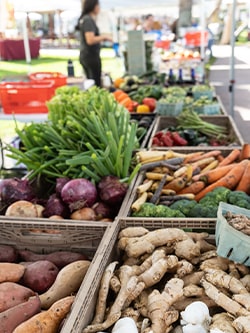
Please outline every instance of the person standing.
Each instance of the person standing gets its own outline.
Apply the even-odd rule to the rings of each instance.
[[[78,20],[78,25],[77,23],[76,29],[80,31],[80,62],[86,75],[87,79],[92,79],[95,81],[95,85],[101,87],[101,60],[100,56],[101,44],[104,41],[113,41],[110,37],[106,35],[100,35],[99,30],[96,24],[96,18],[100,10],[99,0],[85,0],[82,12]]]

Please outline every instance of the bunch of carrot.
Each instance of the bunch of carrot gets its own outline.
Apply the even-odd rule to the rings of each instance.
[[[141,169],[146,171],[143,188],[147,188],[147,191],[152,192],[152,188],[157,187],[157,183],[163,178],[164,174],[167,174],[161,192],[177,195],[181,197],[187,197],[194,198],[197,202],[208,193],[218,187],[222,186],[232,190],[238,190],[250,194],[250,144],[244,144],[241,150],[237,148],[233,149],[225,158],[220,150],[215,150],[204,152],[201,151],[187,154],[178,153],[170,150],[166,151],[143,151],[137,153],[137,158],[142,165]],[[151,186],[147,186],[151,182]]]
[[[250,144],[245,144],[242,148],[242,150],[236,149],[232,150],[227,156],[223,158],[220,154],[216,156],[218,165],[214,168],[210,170],[200,173],[199,175],[193,176],[192,180],[193,182],[184,191],[188,191],[192,190],[192,187],[198,186],[201,181],[206,186],[199,191],[196,192],[195,199],[198,201],[204,197],[208,193],[219,186],[223,186],[229,189],[233,190],[242,191],[250,195]]]

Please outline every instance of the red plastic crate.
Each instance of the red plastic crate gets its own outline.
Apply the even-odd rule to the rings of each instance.
[[[0,97],[2,104],[3,112],[6,114],[14,114],[47,113],[48,109],[45,103],[54,95],[54,83],[52,79],[51,81],[31,82],[23,82],[13,83],[4,82],[0,84]]]
[[[185,35],[185,39],[187,47],[188,46],[198,47],[201,46],[201,41],[202,37],[201,36],[202,32],[200,31],[196,31],[194,32],[187,32]],[[208,33],[206,30],[204,33],[204,42],[206,46],[208,43]]]
[[[155,47],[157,48],[161,48],[167,50],[171,47],[170,46],[171,41],[169,40],[157,40],[159,41],[155,41]]]
[[[67,84],[67,76],[66,76],[59,72],[34,72],[29,75],[30,80],[36,82],[40,82],[46,80],[53,80],[55,89],[58,87],[63,86]]]

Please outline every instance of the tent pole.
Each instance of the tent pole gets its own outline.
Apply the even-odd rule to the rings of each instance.
[[[232,17],[231,36],[231,50],[230,69],[230,79],[229,83],[230,103],[230,113],[233,118],[234,118],[234,114],[235,96],[235,90],[234,92],[235,84],[235,37],[234,32],[235,34],[236,20],[236,10],[237,0],[233,0],[232,9]]]
[[[201,44],[200,48],[201,54],[201,59],[202,73],[201,80],[203,84],[205,80],[205,37],[206,23],[205,4],[205,0],[201,0],[201,37]]]
[[[31,63],[31,56],[30,52],[29,39],[27,27],[27,17],[24,17],[23,21],[22,19],[23,36],[24,46],[26,61],[26,63],[30,65]]]

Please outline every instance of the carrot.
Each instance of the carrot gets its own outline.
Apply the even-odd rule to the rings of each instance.
[[[236,188],[236,190],[246,192],[244,193],[250,194],[250,161],[248,161],[247,167],[246,167],[241,179],[239,183]]]
[[[240,156],[240,160],[249,159],[250,159],[250,143],[245,143],[242,148]]]
[[[202,155],[204,153],[200,151],[198,152],[196,152],[188,154],[185,158],[183,164],[187,164],[188,163],[194,158]]]
[[[178,177],[174,179],[168,183],[164,186],[164,189],[170,189],[175,191],[176,192],[177,192],[183,189],[186,185],[187,181],[185,177]]]
[[[222,156],[221,154],[217,156],[217,160],[218,162],[222,162],[224,159],[223,154]]]
[[[219,163],[219,166],[224,166],[230,164],[234,162],[239,158],[240,154],[241,153],[239,149],[236,149],[232,150],[228,156],[224,158],[222,162]]]
[[[224,166],[220,167],[218,167],[216,169],[205,172],[207,173],[199,174],[197,175],[192,177],[192,180],[195,181],[201,180],[208,184],[209,184],[213,183],[226,175],[236,164],[234,163]]]
[[[201,191],[195,196],[195,200],[198,201],[204,197],[205,195],[213,190],[218,187],[223,186],[227,188],[232,190],[233,189],[237,186],[240,181],[243,174],[248,163],[248,161],[247,160],[243,160],[243,161],[233,166],[233,167],[226,175],[210,185],[205,188]]]
[[[210,151],[198,156],[192,158],[189,162],[192,163],[196,162],[202,159],[213,157],[216,157],[220,155],[221,153],[221,151],[219,150],[212,150],[214,151]]]
[[[219,164],[218,160],[215,160],[213,161],[204,168],[201,170],[201,174],[203,174],[207,172],[207,171],[214,170],[218,165]]]
[[[182,194],[191,193],[196,194],[200,192],[200,191],[204,189],[205,185],[206,184],[202,181],[198,181],[194,182],[180,191],[179,190],[178,194]]]

